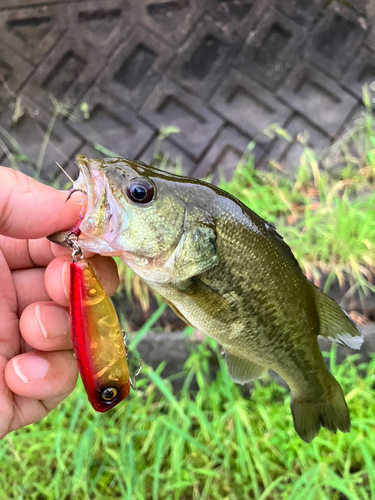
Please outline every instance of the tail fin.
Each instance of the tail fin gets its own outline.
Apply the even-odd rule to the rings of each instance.
[[[338,429],[343,432],[350,432],[350,418],[348,409],[341,388],[333,376],[330,375],[329,386],[329,391],[319,399],[315,400],[301,396],[296,396],[292,398],[291,408],[296,432],[303,440],[309,443],[318,433],[321,426],[326,428],[335,434]]]

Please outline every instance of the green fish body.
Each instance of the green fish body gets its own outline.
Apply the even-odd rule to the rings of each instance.
[[[325,366],[317,341],[319,335],[354,348],[360,348],[362,338],[354,324],[338,305],[306,279],[290,249],[273,227],[231,195],[205,182],[163,172],[139,162],[120,159],[91,160],[79,154],[78,163],[81,174],[75,186],[87,192],[87,212],[81,224],[80,243],[83,249],[107,255],[119,255],[155,292],[159,293],[176,313],[185,321],[218,342],[223,347],[229,374],[234,381],[242,384],[261,376],[271,368],[288,383],[292,394],[291,408],[296,431],[301,438],[310,443],[322,425],[333,432],[350,430],[350,418],[341,388]],[[52,241],[62,241],[62,236],[53,235]]]

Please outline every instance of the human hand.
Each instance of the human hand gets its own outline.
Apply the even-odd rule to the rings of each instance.
[[[35,422],[43,418],[74,389],[77,377],[77,369],[71,345],[68,309],[70,250],[61,248],[47,240],[44,236],[72,227],[79,218],[81,193],[74,194],[69,202],[64,204],[67,194],[44,185],[23,174],[0,166],[0,439],[11,431]],[[94,256],[91,261],[109,296],[114,293],[118,285],[117,267],[112,258]]]

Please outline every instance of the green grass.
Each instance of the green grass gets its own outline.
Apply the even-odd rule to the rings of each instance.
[[[268,377],[255,383],[251,397],[242,396],[239,386],[229,380],[224,362],[213,343],[207,339],[187,361],[184,370],[184,387],[179,396],[174,395],[169,381],[162,378],[162,366],[157,370],[146,369],[138,385],[138,391],[109,413],[102,415],[89,408],[81,383],[73,394],[43,421],[8,435],[0,444],[2,471],[0,478],[0,499],[110,499],[119,498],[132,500],[183,499],[231,500],[253,498],[259,500],[341,500],[345,498],[352,500],[375,499],[375,401],[373,395],[375,375],[375,357],[369,364],[358,367],[367,373],[361,378],[352,356],[339,366],[335,365],[335,349],[331,354],[331,369],[343,387],[352,417],[351,433],[334,435],[324,429],[310,445],[302,442],[295,433],[289,408],[290,394]],[[216,379],[211,382],[208,376],[209,347],[217,353],[220,368]],[[199,385],[199,392],[189,391],[189,385],[195,375]]]

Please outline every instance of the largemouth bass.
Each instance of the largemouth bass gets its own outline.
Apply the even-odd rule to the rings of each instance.
[[[350,417],[341,388],[325,366],[317,341],[318,335],[353,348],[360,348],[362,337],[346,313],[332,300],[306,279],[291,251],[275,228],[232,196],[209,183],[160,171],[141,162],[119,159],[92,160],[80,154],[77,158],[80,175],[74,187],[87,192],[87,209],[80,226],[80,245],[82,249],[106,255],[117,255],[155,291],[160,294],[175,312],[186,322],[217,341],[223,347],[229,375],[235,382],[243,384],[261,376],[271,368],[288,383],[292,396],[291,409],[297,434],[309,443],[323,426],[333,432],[350,430]],[[52,235],[50,240],[62,243],[69,232]]]

